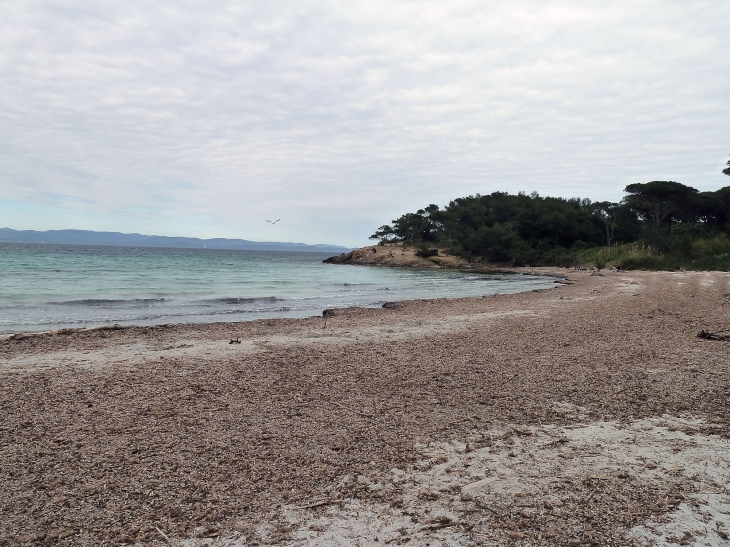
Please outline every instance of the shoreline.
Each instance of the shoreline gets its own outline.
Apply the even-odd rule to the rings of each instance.
[[[410,317],[418,317],[422,314],[430,314],[433,308],[459,309],[494,298],[516,295],[527,295],[551,290],[563,285],[571,284],[566,275],[551,268],[542,268],[540,272],[528,273],[514,269],[500,272],[490,271],[488,273],[541,276],[555,278],[553,285],[516,292],[488,294],[480,296],[448,297],[387,301],[380,306],[366,307],[355,306],[329,309],[321,314],[304,317],[286,317],[264,318],[247,321],[219,321],[200,323],[161,323],[146,325],[99,325],[88,327],[52,329],[54,330],[10,333],[0,335],[0,359],[9,352],[13,352],[11,344],[26,343],[36,348],[44,346],[54,347],[71,345],[76,341],[93,340],[105,344],[117,340],[144,338],[149,336],[173,338],[180,337],[194,339],[209,332],[216,335],[225,332],[232,333],[229,341],[249,337],[261,337],[265,333],[279,330],[289,334],[314,330],[316,339],[319,324],[325,332],[327,322],[323,320],[325,312],[332,326],[331,318],[350,319],[355,322],[389,320],[380,316],[380,312],[392,314],[396,309]],[[470,270],[469,273],[487,273]],[[0,361],[0,373],[4,370]]]
[[[217,323],[234,323],[254,321],[272,321],[280,319],[305,319],[319,316],[315,315],[305,317],[297,316],[288,317],[284,315],[280,317],[251,319],[246,321],[237,321],[215,320],[208,322],[167,322],[144,324],[91,324],[91,326],[69,327],[64,327],[35,331],[0,332],[0,342],[38,336],[53,336],[96,331],[108,331],[139,328],[162,327],[177,325],[201,325]],[[463,273],[490,275],[531,275],[549,277],[560,279],[565,278],[565,273],[552,272],[526,273],[527,268],[495,269],[479,269],[453,268],[453,270]],[[406,269],[435,269],[416,266],[393,266]],[[378,309],[378,305],[371,306],[351,306],[355,308],[361,307]],[[449,297],[453,298],[474,298],[472,297]],[[333,308],[339,310],[350,308]],[[404,302],[408,299],[397,302]],[[525,289],[528,291],[533,289]],[[446,297],[438,297],[437,299]]]
[[[718,332],[725,328],[730,304],[730,275],[717,272],[608,272],[603,275],[535,267],[536,273],[565,275],[555,289],[472,298],[404,301],[387,308],[345,308],[323,317],[77,331],[0,341],[0,406],[5,414],[0,433],[0,546],[31,542],[64,545],[225,545],[232,547],[257,544],[310,545],[404,543],[555,545],[589,543],[624,545],[665,544],[690,532],[696,545],[715,545],[728,528],[722,514],[730,510],[727,486],[716,481],[730,472],[730,343],[697,338],[699,331]],[[704,514],[725,523],[702,531]]]

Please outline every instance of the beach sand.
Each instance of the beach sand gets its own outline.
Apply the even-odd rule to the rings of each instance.
[[[406,302],[386,309],[340,309],[326,319],[266,320],[247,323],[145,327],[20,337],[0,341],[0,544],[119,545],[404,545],[730,545],[730,342],[697,338],[698,332],[730,330],[730,274],[625,272],[596,275],[569,271],[565,284],[536,292],[465,299]]]

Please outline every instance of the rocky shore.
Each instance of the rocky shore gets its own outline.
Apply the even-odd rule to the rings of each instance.
[[[475,267],[475,265],[460,257],[450,254],[442,247],[437,247],[438,255],[424,258],[416,255],[417,249],[411,245],[407,247],[400,244],[384,244],[364,247],[325,259],[324,263],[337,264],[349,264],[396,267],[469,269]]]

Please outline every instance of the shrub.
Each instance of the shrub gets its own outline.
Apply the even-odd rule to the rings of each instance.
[[[428,258],[433,256],[437,256],[439,253],[438,249],[434,248],[429,248],[425,242],[418,245],[415,254],[420,257],[424,258]]]

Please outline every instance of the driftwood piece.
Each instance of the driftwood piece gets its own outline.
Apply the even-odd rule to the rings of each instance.
[[[323,331],[326,327],[326,325],[328,317],[336,315],[335,314],[335,310],[333,309],[324,309],[322,313],[324,320]]]
[[[721,341],[725,341],[730,340],[730,334],[718,334],[724,332],[728,332],[727,330],[714,332],[710,332],[703,329],[697,335],[698,338],[709,340]]]

